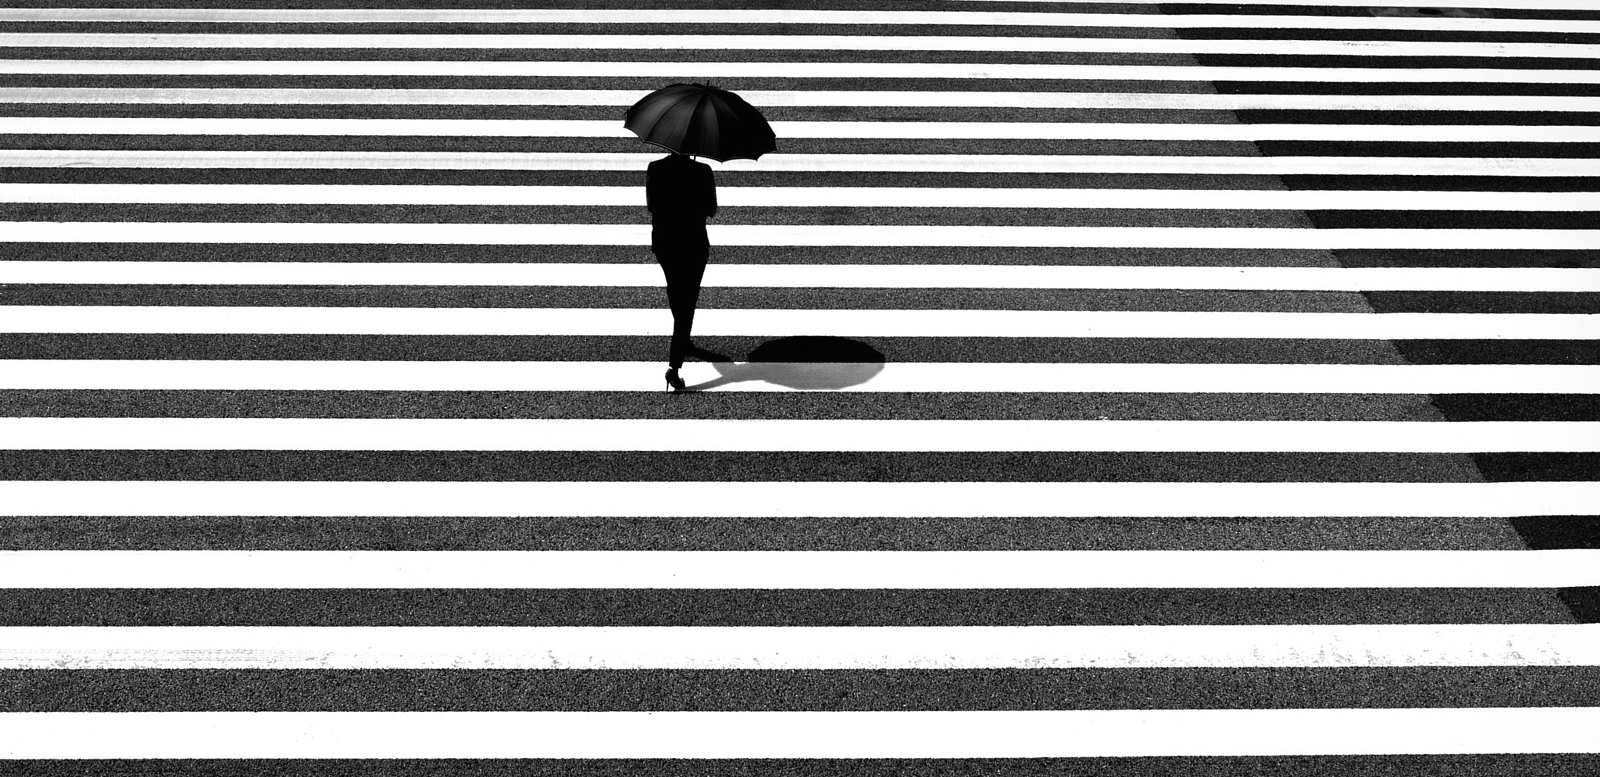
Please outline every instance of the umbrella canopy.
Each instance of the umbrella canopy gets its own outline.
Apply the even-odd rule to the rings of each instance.
[[[775,149],[775,136],[768,122],[754,107],[734,93],[712,86],[695,83],[691,84],[673,84],[651,93],[629,108],[625,117],[625,127],[647,142],[684,154],[707,157],[722,162],[732,159],[754,159]]]

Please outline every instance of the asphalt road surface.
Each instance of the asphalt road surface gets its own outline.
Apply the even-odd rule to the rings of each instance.
[[[1565,775],[1600,772],[1600,315],[1600,10],[1578,0],[1190,3],[1007,0],[752,2],[339,2],[13,1],[0,15],[0,772],[28,777],[182,775]],[[695,341],[732,361],[686,365],[687,393],[663,391],[670,314],[649,246],[642,174],[655,153],[622,128],[622,110],[655,87],[705,81],[742,93],[774,123],[776,154],[714,165],[720,201]]]

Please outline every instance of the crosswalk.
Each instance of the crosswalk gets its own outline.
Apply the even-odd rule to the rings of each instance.
[[[1600,770],[1600,295],[1600,9],[1586,0],[1256,0],[1252,3],[1054,0],[390,2],[18,0],[0,14],[0,772],[17,775],[1062,775],[1574,775]],[[737,90],[773,120],[778,153],[716,165],[720,203],[695,340],[735,361],[685,365],[688,394],[662,390],[670,316],[648,245],[642,169],[656,155],[621,127],[621,109],[662,84],[693,79]]]

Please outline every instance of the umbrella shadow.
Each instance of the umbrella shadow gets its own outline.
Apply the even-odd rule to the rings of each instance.
[[[686,391],[701,391],[737,382],[763,381],[790,388],[804,390],[839,390],[868,382],[882,372],[886,361],[884,355],[866,343],[846,338],[826,336],[794,336],[767,341],[750,353],[744,363],[716,360],[711,362],[719,378],[686,387]]]

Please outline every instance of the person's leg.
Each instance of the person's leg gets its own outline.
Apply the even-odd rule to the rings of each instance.
[[[674,316],[674,330],[670,352],[671,367],[680,367],[684,359],[695,351],[691,337],[692,327],[706,265],[704,257],[677,257],[681,260],[668,274],[669,305]]]
[[[691,339],[692,325],[706,263],[702,257],[677,253],[657,254],[657,260],[663,270],[667,286],[668,303],[674,319],[674,328],[669,351],[669,365],[674,368],[681,367],[684,359],[692,350]]]

